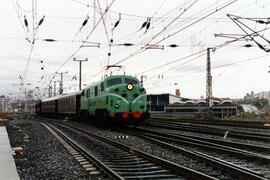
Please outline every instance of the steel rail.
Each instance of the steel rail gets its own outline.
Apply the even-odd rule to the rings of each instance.
[[[166,119],[174,122],[185,123],[201,124],[212,125],[221,125],[226,126],[243,127],[250,128],[265,129],[269,129],[269,127],[263,125],[268,123],[270,123],[269,121],[257,121],[239,120],[216,120],[218,119],[212,120],[205,120],[187,119],[177,119],[177,116],[164,116],[160,115],[160,117],[152,117],[148,120],[160,121],[164,121],[164,119]]]
[[[252,150],[254,152],[259,154],[263,152],[266,154],[270,154],[270,147],[261,146],[257,145],[243,143],[239,142],[235,142],[229,141],[218,139],[213,139],[205,137],[201,137],[193,135],[191,135],[181,134],[181,136],[189,138],[191,138],[204,141],[213,143],[222,145],[231,147],[244,149],[247,150]],[[155,127],[157,127],[156,125]],[[172,132],[171,134],[173,134]]]
[[[233,153],[237,155],[242,156],[251,160],[253,160],[255,159],[261,162],[270,163],[270,157],[250,152],[235,148],[229,147],[226,146],[204,141],[193,138],[185,137],[181,135],[179,135],[168,133],[165,134],[165,132],[163,133],[157,131],[141,128],[143,127],[137,127],[136,130],[137,134],[138,132],[142,133],[146,133],[150,136],[155,135],[159,136],[163,138],[167,138],[168,140],[172,140],[178,143],[183,143],[191,145],[195,145],[199,147],[213,149],[223,152],[228,153]]]
[[[79,127],[69,124],[65,126],[76,130],[93,138],[97,139],[101,141],[109,144],[113,146],[134,154],[135,155],[154,163],[171,171],[172,172],[176,173],[178,175],[187,177],[190,179],[217,179],[215,178],[210,176],[202,173],[195,170],[191,169],[185,167],[169,161],[160,158],[150,154],[141,151],[123,144],[114,141],[91,132],[85,130]],[[58,124],[62,126],[64,125],[62,124]]]
[[[147,122],[143,125],[146,126],[156,127],[169,129],[176,130],[180,130],[192,132],[203,133],[212,134],[210,135],[224,136],[224,132],[225,134],[227,130],[223,129],[213,129],[201,127],[196,127],[189,125],[179,125],[164,123],[155,123]],[[230,130],[229,131],[228,137],[237,138],[248,139],[252,140],[261,141],[270,142],[270,138],[269,135],[258,135],[260,134],[253,135],[249,133],[242,133]]]
[[[52,125],[47,123],[44,123],[48,126],[58,135],[71,146],[75,149],[81,153],[81,155],[93,163],[100,170],[111,178],[114,179],[124,180],[124,178],[119,175],[114,171],[103,163],[96,158],[87,150],[83,147],[81,146],[73,140],[66,135],[60,130]]]
[[[217,167],[223,170],[227,173],[231,175],[233,177],[237,179],[244,179],[242,180],[250,179],[267,180],[263,177],[261,177],[261,175],[255,172],[248,169],[243,168],[221,160],[207,155],[202,153],[189,151],[160,140],[158,140],[158,138],[149,137],[145,135],[138,135],[141,137],[162,145],[163,146],[165,146],[170,149],[174,151],[179,152],[188,156],[191,156],[199,160],[201,160],[205,161],[213,166]]]

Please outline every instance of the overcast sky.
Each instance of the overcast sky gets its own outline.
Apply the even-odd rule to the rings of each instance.
[[[270,84],[270,59],[268,51],[270,36],[270,24],[267,19],[270,15],[270,0],[220,0],[216,1],[202,0],[119,0],[37,0],[2,0],[0,8],[0,21],[1,25],[0,36],[0,94],[17,96],[26,90],[35,89],[39,95],[43,95],[50,83],[60,79],[60,75],[55,75],[55,72],[68,72],[64,77],[65,92],[70,92],[78,90],[78,62],[72,61],[73,57],[80,59],[88,58],[88,62],[83,62],[83,85],[98,81],[104,76],[104,68],[108,63],[122,65],[125,69],[115,73],[124,73],[139,77],[144,76],[145,84],[148,94],[159,93],[174,93],[176,89],[180,89],[182,97],[198,98],[202,95],[205,96],[206,83],[206,48],[219,47],[211,55],[213,86],[213,95],[217,97],[242,97],[248,92],[253,91],[257,92],[269,90]],[[229,36],[241,37],[247,34],[253,35],[221,47],[217,46],[234,39],[230,38],[217,37],[213,34],[232,34]],[[238,25],[227,16],[227,14],[238,16]],[[150,23],[149,29],[140,27],[148,19]],[[38,27],[38,22],[45,16],[43,23]],[[125,43],[135,44],[132,46],[121,46]],[[85,27],[81,24],[89,17]],[[119,25],[113,29],[115,24],[120,18]],[[24,15],[28,23],[28,28],[24,22]],[[51,38],[54,42],[43,41]],[[173,44],[178,46],[174,48],[169,46]],[[107,53],[112,53],[109,59]],[[254,37],[256,31],[260,32]]]

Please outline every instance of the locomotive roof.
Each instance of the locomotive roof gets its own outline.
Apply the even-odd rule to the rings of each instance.
[[[78,95],[81,94],[81,91],[78,91],[74,92],[65,94],[52,97],[48,98],[42,100],[42,102],[46,102],[55,100],[67,97],[72,96]]]
[[[108,79],[120,77],[127,77],[135,79],[138,79],[136,77],[128,75],[113,75],[106,77],[103,81]]]
[[[103,82],[109,79],[117,78],[121,78],[126,77],[138,80],[139,81],[136,77],[129,75],[111,75],[109,76],[104,79],[97,82],[95,82],[85,87],[85,88],[83,89],[88,88],[92,86],[94,86],[101,83],[102,82]]]

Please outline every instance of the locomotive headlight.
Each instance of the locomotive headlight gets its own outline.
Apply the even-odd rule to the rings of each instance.
[[[132,90],[134,87],[134,85],[132,84],[128,84],[127,87],[128,90]]]
[[[116,103],[114,107],[117,109],[119,108],[119,105],[117,104]]]

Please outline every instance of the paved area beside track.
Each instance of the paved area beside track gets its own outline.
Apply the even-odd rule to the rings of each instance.
[[[0,127],[0,179],[7,180],[18,180],[20,179],[16,169],[16,166],[13,158],[10,144],[7,132],[5,127]]]

